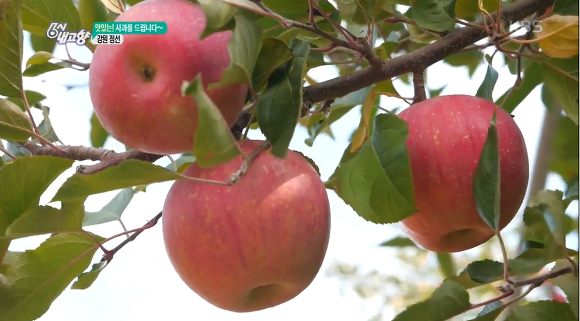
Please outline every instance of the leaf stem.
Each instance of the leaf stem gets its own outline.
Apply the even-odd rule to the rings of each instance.
[[[24,90],[23,90],[21,91],[20,92],[22,101],[23,99],[23,104],[30,119],[35,134],[41,137],[40,132],[34,120],[33,116],[31,112],[31,109]]]

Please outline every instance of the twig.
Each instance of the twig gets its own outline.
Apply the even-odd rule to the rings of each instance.
[[[578,264],[574,263],[574,267],[570,266],[554,271],[547,273],[537,277],[525,280],[513,282],[514,288],[523,287],[523,286],[535,284],[535,285],[539,286],[549,279],[553,279],[566,274],[571,273],[578,269]]]
[[[517,55],[516,60],[516,79],[513,87],[511,88],[500,106],[501,107],[503,107],[503,105],[509,98],[513,93],[515,89],[520,87],[522,81],[522,77],[521,75],[522,71],[521,62],[521,55]],[[523,43],[519,48],[517,52],[521,54],[526,46]],[[525,36],[525,39],[529,39],[532,35],[532,31],[528,31]]]
[[[515,293],[515,289],[529,285],[530,285],[526,291],[520,295],[504,304],[507,307],[519,300],[520,300],[528,294],[534,289],[542,285],[546,281],[557,277],[565,274],[573,272],[573,267],[567,267],[562,269],[544,274],[540,276],[521,281],[513,282],[509,284],[507,289],[502,287],[498,289],[503,293],[498,296],[493,298],[485,301],[473,304],[464,310],[455,315],[459,315],[471,310],[485,306],[492,303],[497,302],[509,297]],[[578,267],[576,263],[576,270]]]
[[[131,150],[121,153],[117,153],[111,150],[100,148],[95,148],[83,146],[61,146],[60,149],[65,153],[62,154],[49,147],[41,146],[33,142],[29,141],[21,145],[33,155],[47,155],[67,158],[79,161],[85,160],[100,161],[99,163],[92,165],[81,165],[77,167],[77,173],[87,175],[99,172],[109,167],[119,164],[125,160],[130,159],[134,159],[153,162],[165,156],[163,155],[150,154],[135,150]]]
[[[12,159],[13,159],[13,160],[17,158],[17,157],[12,154],[6,149],[5,149],[1,143],[0,141],[0,152],[4,153],[6,155]]]
[[[160,212],[155,216],[148,222],[139,229],[132,230],[133,232],[130,236],[114,248],[111,250],[107,250],[103,256],[100,262],[105,262],[106,264],[110,263],[116,253],[130,242],[136,239],[143,231],[152,227],[156,225],[159,220],[162,216],[162,212]],[[130,232],[125,232],[120,235],[125,235]],[[114,236],[115,237],[118,235]]]

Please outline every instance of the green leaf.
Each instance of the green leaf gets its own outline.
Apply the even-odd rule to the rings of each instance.
[[[498,317],[505,309],[507,306],[503,305],[503,301],[496,301],[487,305],[483,308],[475,319],[471,319],[470,321],[495,321]]]
[[[80,30],[80,19],[76,8],[72,0],[61,0],[57,1],[49,0],[24,0],[22,10],[22,25],[25,30],[35,34],[45,36],[51,22],[68,23],[67,30],[74,32]]]
[[[568,273],[552,279],[552,282],[562,290],[566,295],[568,301],[577,320],[578,319],[579,313],[579,278],[572,273]],[[570,267],[571,263],[566,260],[558,260],[555,265],[552,269],[551,272],[557,271],[566,267]]]
[[[567,249],[567,253],[558,252],[551,256],[546,255],[546,250],[540,243],[532,242],[526,242],[522,253],[515,258],[509,260],[509,273],[511,276],[520,275],[528,275],[536,273],[541,270],[544,266],[558,259],[562,258],[565,253],[568,256],[575,256],[579,254],[575,251]],[[461,284],[466,289],[470,289],[501,280],[503,277],[503,264],[496,261],[485,259],[487,260],[475,261],[471,263],[457,276],[452,277],[447,279]]]
[[[103,147],[105,143],[109,137],[109,133],[103,127],[95,113],[93,112],[91,116],[90,123],[91,127],[90,132],[90,140],[93,147],[99,148]]]
[[[406,310],[396,316],[392,321],[444,321],[459,314],[470,306],[469,293],[460,285],[452,281],[447,280],[442,283],[440,287],[435,290],[429,299],[409,306]]]
[[[47,140],[51,142],[61,142],[55,131],[49,118],[50,108],[45,106],[41,106],[43,118],[42,122],[38,125],[38,129],[39,129],[41,135]]]
[[[131,159],[125,161],[118,165],[110,167],[102,171],[89,175],[79,174],[77,173],[71,176],[59,189],[51,202],[60,201],[74,201],[85,198],[92,195],[134,186],[151,184],[161,182],[170,181],[182,178],[182,176],[164,168],[145,161]]]
[[[44,35],[30,34],[30,43],[32,48],[35,52],[38,51],[44,51],[48,52],[53,53],[56,46],[56,39],[51,39],[49,38]],[[92,0],[95,1],[100,1],[98,0]],[[92,30],[92,27],[91,29],[88,30]]]
[[[406,15],[414,21],[419,27],[440,32],[447,31],[453,29],[455,25],[455,5],[458,0],[422,0],[420,1],[416,1],[413,7],[407,11]]]
[[[579,199],[579,183],[577,179],[572,185],[570,185],[566,192],[565,197],[566,200],[570,201]]]
[[[228,46],[228,50],[230,57],[230,65],[225,69],[221,79],[218,83],[213,83],[208,86],[208,90],[218,87],[225,87],[234,84],[241,83],[245,83],[252,86],[252,75],[262,44],[262,31],[258,25],[247,16],[243,11],[234,16],[235,24]]]
[[[252,77],[253,88],[257,91],[261,89],[266,83],[268,78],[274,71],[274,70],[288,62],[293,57],[291,49],[282,41],[275,38],[267,38],[263,40],[262,45]]]
[[[318,166],[314,161],[314,160],[307,156],[301,152],[296,150],[294,150],[292,151],[298,154],[304,158],[313,168],[319,176],[321,176],[319,167]]]
[[[16,105],[5,99],[0,99],[0,138],[15,141],[26,141],[32,135],[32,124],[28,115],[24,112]]]
[[[7,141],[7,150],[13,155],[17,157],[27,156],[31,156],[31,153],[27,150],[19,145],[19,144],[12,141]]]
[[[452,255],[449,253],[437,253],[436,252],[439,269],[443,276],[447,278],[447,277],[451,277],[455,275],[456,273],[456,267],[455,262]]]
[[[561,71],[559,72],[542,64],[541,71],[542,77],[545,81],[545,85],[560,104],[563,110],[569,118],[573,120],[577,126],[579,123],[579,105],[578,101],[579,95],[578,68],[578,56],[566,59],[548,59],[547,63]],[[562,74],[561,72],[565,72],[576,79],[576,81]]]
[[[578,319],[574,314],[569,304],[555,301],[538,301],[534,302],[531,302],[525,305],[516,306],[511,310],[510,314],[506,317],[505,321],[544,321],[548,320],[567,321],[577,321]]]
[[[473,187],[473,194],[474,200],[478,214],[495,233],[499,232],[500,210],[500,166],[499,162],[498,135],[496,125],[496,111],[494,111],[491,121],[491,124],[488,130],[487,137],[482,149],[474,176]]]
[[[479,0],[458,0],[456,4],[456,16],[463,19],[470,18],[481,13],[480,12],[478,5]],[[481,0],[483,8],[489,12],[495,12],[497,9],[497,0]]]
[[[85,30],[92,31],[94,22],[108,21],[108,12],[105,6],[101,0],[78,0],[78,11],[80,22],[80,28]],[[94,52],[95,45],[88,41],[84,44]]]
[[[187,83],[186,81],[181,88],[184,95],[189,95],[193,97],[198,107],[198,127],[196,131],[193,146],[193,154],[196,159],[199,166],[203,168],[213,167],[230,161],[242,153],[220,111],[204,91],[201,76],[199,74],[194,81]]]
[[[22,75],[26,77],[35,77],[42,74],[49,72],[58,70],[69,67],[68,63],[59,62],[55,63],[49,62],[43,62],[45,63],[31,65],[25,69]]]
[[[39,206],[28,211],[18,218],[10,225],[6,231],[6,237],[13,239],[46,234],[64,232],[79,231],[82,227],[82,221],[84,213],[84,206],[82,201],[75,203],[65,203],[60,210],[50,206]]]
[[[391,239],[380,244],[379,246],[392,247],[415,247],[417,248],[416,244],[410,239],[406,237],[396,237]]]
[[[310,47],[308,43],[300,40],[291,41],[291,46],[293,57],[291,61],[282,67],[275,70],[269,78],[266,90],[258,97],[257,104],[257,119],[261,130],[267,139],[272,145],[272,154],[281,158],[285,158],[291,140],[298,122],[303,102],[302,80],[306,71],[306,60],[310,51]]]
[[[305,139],[305,144],[312,147],[315,140],[321,133],[325,133],[332,137],[333,137],[330,127],[333,123],[340,119],[351,110],[355,107],[350,105],[349,107],[337,108],[331,108],[329,113],[326,117],[322,114],[317,114],[306,117],[308,120],[306,127],[308,131],[309,137]],[[298,121],[301,122],[304,117]]]
[[[238,10],[233,6],[221,1],[207,0],[197,0],[197,1],[204,12],[206,17],[206,22],[205,27],[201,34],[200,39],[203,39],[215,32],[231,29],[235,24],[234,17]]]
[[[308,16],[308,12],[309,8],[308,1],[300,1],[292,2],[277,0],[263,0],[263,3],[269,8],[279,14],[285,17],[292,19],[301,18],[299,17],[305,18]],[[337,11],[328,1],[324,0],[318,0],[317,3],[319,7],[327,13],[331,14]]]
[[[95,252],[100,247],[94,242],[104,240],[97,236],[91,237],[85,233],[63,233],[50,237],[34,250],[29,250],[20,255],[16,261],[8,267],[3,286],[0,286],[0,314],[4,320],[19,321],[29,321],[39,318],[48,310],[52,303],[65,289],[70,282],[87,268]]]
[[[7,227],[28,211],[32,210],[38,207],[41,196],[55,179],[72,166],[73,160],[62,158],[47,156],[33,156],[19,158],[10,163],[0,168],[0,236],[4,236]]]
[[[499,76],[498,72],[494,69],[492,65],[492,59],[494,58],[487,55],[485,55],[488,64],[486,73],[484,79],[477,92],[475,96],[486,99],[493,102],[493,90],[495,86]]]
[[[565,218],[565,209],[563,202],[563,194],[561,191],[541,190],[528,202],[528,207],[540,209],[543,215],[546,223],[553,235],[554,239],[561,247],[565,248],[566,229]]]
[[[579,176],[579,127],[568,117],[562,114],[558,121],[557,128],[554,134],[551,143],[551,150],[549,156],[549,167],[550,171],[558,174],[564,182],[569,184],[574,181],[577,181]]]
[[[374,21],[380,21],[386,18],[388,14],[382,7],[384,6],[386,1],[380,0],[360,0],[356,1],[348,0],[338,0],[336,2],[340,16],[348,22],[353,22],[360,25],[365,25],[364,13],[371,18],[374,18]],[[307,8],[303,10],[309,10]]]
[[[561,15],[565,16],[566,15],[570,15],[577,16],[579,11],[579,2],[575,0],[556,0],[554,3],[553,9],[552,13]]]
[[[540,66],[538,63],[533,63],[523,71],[522,81],[519,87],[513,87],[508,89],[500,98],[495,101],[495,104],[502,107],[507,113],[512,113],[520,104],[543,80],[541,75]]]
[[[29,67],[30,65],[41,64],[48,62],[52,58],[52,54],[48,52],[40,51],[35,53],[28,59],[26,63],[26,67]]]
[[[88,226],[106,223],[108,222],[120,220],[121,216],[130,203],[137,191],[132,188],[124,188],[108,203],[97,212],[85,212],[83,221],[82,226]]]
[[[414,202],[414,194],[409,159],[405,143],[408,136],[408,124],[393,114],[380,114],[375,117],[371,139],[364,143],[360,150],[348,161],[339,165],[327,185],[333,185],[332,189],[349,205],[353,208],[358,215],[369,221],[376,223],[392,223],[397,222],[417,212]]]
[[[385,95],[391,97],[399,97],[401,96],[396,89],[391,79],[386,79],[386,80],[376,83],[375,85],[376,91],[383,95]]]
[[[37,92],[29,90],[25,90],[25,94],[30,107],[32,107],[47,98],[46,97],[46,96]],[[24,104],[21,97],[11,97],[6,99],[17,105],[22,111],[26,111]]]
[[[476,50],[470,50],[451,55],[443,59],[443,61],[451,66],[460,67],[464,66],[468,68],[468,72],[470,76],[474,76],[473,75],[484,58],[484,54],[480,51]],[[491,1],[497,1],[493,0]]]
[[[330,108],[333,110],[340,108],[344,108],[353,107],[357,105],[361,105],[364,102],[370,91],[370,87],[366,87],[350,93],[342,97],[335,99]]]
[[[90,271],[82,273],[75,282],[71,285],[71,289],[76,289],[83,290],[88,288],[95,282],[101,271],[108,265],[104,262],[99,262],[94,264],[93,264]]]
[[[105,6],[101,0],[79,0],[78,9],[79,18],[80,24],[80,28],[87,30],[92,31],[94,22],[99,22],[108,21],[108,12]]]
[[[7,0],[0,2],[0,95],[11,97],[20,97],[23,90],[22,75],[21,67],[22,63],[23,37],[22,27],[19,20],[22,4],[22,0]]]

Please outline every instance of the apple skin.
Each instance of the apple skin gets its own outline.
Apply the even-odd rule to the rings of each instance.
[[[175,270],[187,286],[205,300],[218,308],[234,312],[250,312],[270,308],[293,299],[310,285],[320,269],[326,254],[330,233],[330,210],[328,197],[322,181],[311,165],[299,154],[290,150],[284,160],[273,156],[269,149],[259,154],[251,164],[247,173],[234,185],[226,186],[183,180],[176,181],[170,189],[163,208],[162,228],[167,254]],[[225,181],[241,166],[242,158],[238,157],[231,162],[209,169],[201,169],[194,163],[183,172],[185,176]],[[263,142],[246,140],[239,143],[246,154],[254,150]]]
[[[181,93],[182,82],[194,80],[201,72],[204,89],[211,83],[218,82],[230,61],[228,47],[231,31],[219,32],[200,41],[199,36],[205,27],[206,18],[200,7],[185,0],[148,0],[135,5],[120,15],[115,21],[166,21],[168,30],[166,34],[152,35],[126,34],[122,45],[100,45],[96,47],[89,71],[89,90],[95,113],[105,129],[117,140],[134,149],[149,153],[164,155],[191,151],[198,121],[197,106],[192,96],[183,97]],[[222,88],[216,88],[206,92],[221,112],[228,125],[233,125],[242,111],[248,89],[247,85],[236,84]]]
[[[417,244],[426,249],[437,252],[461,252],[483,244],[495,235],[491,229],[480,217],[477,212],[472,192],[474,175],[487,134],[493,112],[496,111],[496,127],[498,131],[500,158],[500,228],[502,229],[512,221],[522,204],[527,188],[529,176],[529,163],[526,145],[520,129],[509,114],[491,102],[481,98],[464,95],[450,95],[432,98],[412,105],[397,115],[408,123],[409,135],[406,144],[410,159],[414,188],[415,202],[419,212],[401,221],[404,232]]]

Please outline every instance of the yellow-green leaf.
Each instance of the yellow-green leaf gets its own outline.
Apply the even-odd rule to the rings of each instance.
[[[541,21],[541,30],[537,33],[535,35],[541,49],[548,56],[554,58],[568,58],[579,54],[579,34],[578,30],[579,26],[579,16],[567,16],[553,15]]]
[[[30,67],[31,65],[35,65],[42,64],[47,62],[53,57],[51,53],[43,51],[38,51],[29,58],[26,63],[26,68]]]

